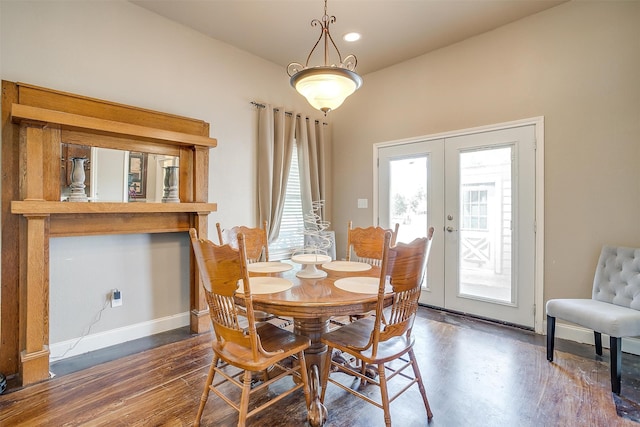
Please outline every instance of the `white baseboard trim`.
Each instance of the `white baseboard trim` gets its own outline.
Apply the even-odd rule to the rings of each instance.
[[[156,319],[81,337],[76,338],[61,342],[50,344],[50,362],[57,361],[114,345],[119,344],[136,339],[171,330],[180,328],[190,324],[190,319],[189,312],[185,312],[174,315]]]
[[[574,325],[560,323],[556,320],[555,337],[572,341],[594,345],[594,336],[593,331],[585,328]],[[622,338],[622,351],[636,355],[640,355],[640,339],[636,338]],[[609,348],[609,337],[603,334],[602,341],[603,348]],[[546,319],[545,321],[545,332],[546,330]]]

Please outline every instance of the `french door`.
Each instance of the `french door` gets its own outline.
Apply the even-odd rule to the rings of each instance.
[[[385,228],[400,223],[398,240],[407,242],[426,234],[428,227],[433,226],[436,230],[421,300],[425,304],[529,327],[534,327],[535,217],[535,129],[533,125],[378,147],[378,223]]]

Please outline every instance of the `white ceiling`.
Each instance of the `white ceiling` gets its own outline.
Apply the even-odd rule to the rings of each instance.
[[[463,40],[560,4],[567,0],[329,0],[327,6],[328,15],[336,16],[336,22],[330,25],[330,32],[343,57],[353,53],[359,61],[356,70],[359,74],[366,74]],[[131,2],[221,41],[280,65],[285,69],[290,62],[305,63],[307,56],[320,34],[318,27],[311,27],[311,20],[321,18],[324,13],[324,2],[320,0],[130,0]],[[342,40],[342,35],[351,31],[362,33],[362,39],[349,44]],[[321,65],[323,52],[320,44],[309,65]],[[330,49],[331,56],[336,51]]]

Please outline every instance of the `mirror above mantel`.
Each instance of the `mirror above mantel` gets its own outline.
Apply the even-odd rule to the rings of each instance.
[[[73,181],[74,160],[83,166],[84,180],[79,182],[85,186],[80,190],[85,199],[79,201],[96,202],[176,203],[180,201],[177,194],[171,194],[170,175],[179,168],[179,157],[165,154],[139,152],[66,143],[61,142],[60,201],[75,201],[71,197]],[[179,184],[177,179],[172,184],[176,191]],[[76,161],[81,158],[81,162]]]

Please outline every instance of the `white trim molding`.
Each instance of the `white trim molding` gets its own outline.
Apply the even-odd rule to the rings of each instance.
[[[586,344],[594,345],[594,332],[586,328],[572,324],[560,323],[558,318],[556,322],[555,331],[555,338],[558,338]],[[640,339],[636,338],[622,338],[622,352],[629,353],[636,355],[640,355]],[[609,340],[607,335],[603,334],[602,344],[604,348],[609,348]],[[545,321],[545,331],[546,329],[546,319]]]
[[[185,312],[174,315],[156,319],[106,331],[72,339],[56,343],[50,345],[50,363],[104,348],[167,331],[190,325],[190,319],[189,312]]]

